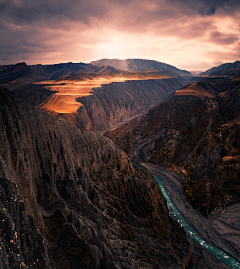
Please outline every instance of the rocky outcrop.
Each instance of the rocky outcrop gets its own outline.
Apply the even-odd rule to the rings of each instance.
[[[164,166],[169,166],[184,177],[184,187],[186,194],[193,204],[202,214],[206,215],[217,207],[223,208],[229,204],[234,202],[239,201],[240,150],[239,145],[239,78],[234,78],[229,80],[215,81],[215,84],[208,82],[197,82],[189,84],[143,115],[116,129],[106,132],[105,135],[113,140],[121,148],[137,160],[145,161],[163,165]]]
[[[114,146],[113,142],[96,133],[77,130],[66,121],[41,112],[15,96],[4,88],[0,88],[0,150],[1,202],[0,215],[6,224],[0,228],[1,250],[1,261],[4,268],[155,268],[189,268],[193,259],[193,250],[182,228],[177,223],[170,219],[165,201],[151,175],[143,168],[136,164],[132,164],[125,154]]]

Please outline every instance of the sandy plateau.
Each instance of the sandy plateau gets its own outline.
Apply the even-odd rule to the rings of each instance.
[[[170,78],[169,76],[152,74],[148,76],[132,73],[127,76],[121,76],[107,77],[105,74],[105,77],[96,77],[91,79],[83,80],[77,80],[47,81],[43,81],[35,83],[37,84],[48,84],[49,86],[44,87],[48,89],[56,92],[56,93],[47,98],[47,99],[37,107],[42,111],[46,112],[50,112],[55,115],[63,113],[66,114],[72,113],[76,113],[78,109],[82,104],[75,99],[85,96],[93,95],[93,88],[97,88],[104,84],[109,84],[113,82],[123,82],[131,80],[138,80],[159,79],[163,79]]]

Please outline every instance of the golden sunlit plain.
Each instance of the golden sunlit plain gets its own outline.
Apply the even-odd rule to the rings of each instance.
[[[48,98],[41,104],[38,107],[41,111],[50,112],[55,115],[64,113],[62,114],[76,113],[78,109],[82,104],[75,99],[80,98],[86,96],[92,95],[93,91],[93,88],[98,88],[105,84],[109,84],[113,82],[123,82],[131,80],[163,79],[170,78],[169,76],[161,75],[155,72],[138,73],[130,72],[124,72],[124,74],[118,75],[104,75],[104,77],[96,77],[90,78],[83,80],[76,80],[68,81],[70,80],[54,81],[45,81],[35,83],[37,84],[50,84],[44,87],[57,93],[55,93]]]

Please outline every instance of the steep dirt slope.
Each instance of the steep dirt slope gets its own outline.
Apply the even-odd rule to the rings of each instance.
[[[0,230],[0,264],[7,268],[127,268],[189,268],[193,257],[193,252],[184,232],[178,224],[170,219],[165,201],[151,175],[143,168],[131,163],[127,157],[120,149],[116,149],[112,142],[98,133],[79,131],[63,119],[56,119],[51,115],[41,112],[25,102],[19,99],[12,93],[1,87],[0,92],[0,173],[0,218],[4,224]]]
[[[195,206],[205,215],[217,207],[223,208],[230,203],[239,201],[240,195],[240,124],[239,118],[240,112],[240,94],[239,89],[240,81],[238,77],[233,79],[219,81],[215,84],[207,82],[197,82],[189,84],[143,115],[120,127],[111,131],[106,132],[105,135],[111,139],[135,159],[173,167],[173,169],[181,174],[185,178],[184,185],[185,191],[188,197]]]
[[[102,130],[106,130],[118,122],[124,117],[138,114],[159,102],[167,97],[177,89],[178,89],[185,83],[180,79],[173,78],[171,79],[136,81],[129,81],[122,83],[113,83],[106,85],[102,85],[102,87],[93,91],[93,95],[87,97],[83,97],[78,99],[83,105],[78,112],[78,117],[85,125],[85,129]],[[85,119],[89,119],[88,123]],[[88,117],[85,117],[86,113]]]

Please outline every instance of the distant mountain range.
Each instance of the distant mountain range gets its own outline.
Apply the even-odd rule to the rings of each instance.
[[[91,64],[99,66],[108,65],[121,70],[137,72],[150,71],[160,70],[163,71],[169,71],[177,74],[181,76],[185,76],[190,77],[193,75],[191,73],[185,70],[181,70],[171,65],[156,61],[152,60],[134,59],[127,59],[123,60],[115,59],[100,59],[102,60],[92,61]]]
[[[85,73],[105,73],[118,74],[124,71],[140,72],[153,71],[162,71],[169,75],[174,76],[178,75],[183,76],[192,76],[190,72],[183,70],[181,70],[173,66],[155,61],[150,60],[132,59],[123,60],[119,60],[101,59],[103,60],[94,61],[89,64],[81,63],[67,63],[44,65],[39,64],[37,65],[28,65],[24,62],[13,65],[4,65],[0,66],[0,84],[5,84],[11,82],[16,82],[17,79],[21,78],[21,83],[45,80],[55,80],[63,78],[65,76],[70,76],[76,74],[80,72]]]
[[[63,64],[45,65],[33,65],[29,66],[39,78],[39,79],[44,80],[55,80],[63,78],[65,76],[69,76],[80,73],[110,73],[115,74],[121,72],[109,66],[101,66],[101,67],[83,63],[61,63]]]

